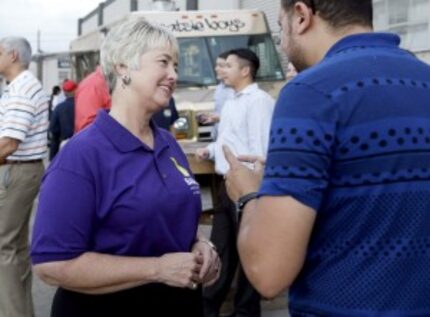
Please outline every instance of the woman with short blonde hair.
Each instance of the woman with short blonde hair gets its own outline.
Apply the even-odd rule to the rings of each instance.
[[[110,112],[100,111],[94,123],[70,140],[49,167],[43,181],[33,237],[32,256],[35,271],[45,282],[59,287],[53,302],[52,316],[202,316],[200,285],[210,285],[218,279],[220,262],[217,253],[210,242],[196,233],[201,207],[199,186],[193,177],[184,154],[175,140],[168,132],[158,128],[151,120],[153,114],[163,109],[168,103],[176,86],[178,45],[175,38],[167,30],[149,23],[143,19],[134,18],[119,25],[110,31],[101,48],[101,65],[112,93],[112,107]]]

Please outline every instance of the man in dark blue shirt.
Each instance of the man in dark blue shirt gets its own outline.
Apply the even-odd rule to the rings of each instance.
[[[300,74],[282,89],[273,116],[269,149],[262,184],[260,163],[256,162],[254,171],[248,170],[226,149],[231,168],[226,180],[231,198],[238,201],[243,213],[238,245],[243,265],[251,281],[264,296],[273,297],[288,287],[291,316],[430,316],[430,121],[430,67],[399,47],[400,38],[392,34],[372,33],[372,0],[345,0],[333,1],[323,0],[305,1],[283,0],[280,15],[283,49]]]
[[[153,116],[153,120],[157,125],[157,126],[169,131],[171,127],[174,123],[179,117],[179,115],[177,111],[175,101],[173,97],[172,97],[169,102],[168,106],[164,109],[158,112]]]
[[[51,135],[50,152],[50,160],[52,160],[59,151],[61,142],[69,138],[73,135],[74,127],[74,115],[75,101],[74,96],[77,85],[74,81],[70,80],[65,80],[62,87],[66,98],[66,100],[61,103],[54,109],[50,123],[49,130]]]

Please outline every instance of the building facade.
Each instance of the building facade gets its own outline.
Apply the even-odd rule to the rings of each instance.
[[[402,47],[414,53],[421,59],[430,64],[430,0],[373,0],[374,10],[374,27],[377,32],[391,32],[400,35],[402,42]],[[238,8],[259,8],[265,12],[272,31],[276,38],[279,34],[279,28],[277,24],[277,17],[280,6],[280,0],[240,0],[238,3]],[[201,0],[199,4],[204,3],[210,1]]]
[[[374,6],[374,26],[377,31],[393,32],[401,36],[402,42],[402,47],[412,52],[428,63],[430,63],[430,0],[373,0]]]
[[[402,40],[402,47],[412,52],[425,61],[430,63],[430,14],[430,0],[373,0],[374,6],[374,25],[376,31],[385,32],[392,32],[400,35]],[[279,27],[277,22],[280,5],[280,0],[219,0],[215,1],[205,0],[176,0],[174,2],[177,10],[190,10],[194,9],[203,10],[226,9],[226,10],[243,9],[259,9],[265,12],[269,25],[275,40],[279,42]],[[87,33],[121,18],[126,14],[132,11],[143,10],[150,10],[154,8],[154,0],[106,0],[86,16],[78,20],[78,31],[79,35]],[[285,71],[287,68],[287,62],[283,53],[280,54]],[[157,1],[161,3],[164,1]]]
[[[44,89],[50,95],[54,86],[61,86],[62,82],[67,79],[71,79],[71,72],[70,57],[69,52],[58,52],[60,53],[37,54],[33,56],[29,69],[32,73],[36,75],[41,82]]]

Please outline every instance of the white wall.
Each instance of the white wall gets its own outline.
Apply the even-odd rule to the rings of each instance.
[[[98,16],[99,15],[95,14],[90,19],[86,20],[82,23],[82,34],[85,34],[93,31],[97,29],[98,27]]]
[[[255,9],[262,10],[265,14],[271,31],[274,38],[275,42],[279,42],[280,30],[278,23],[278,16],[281,5],[280,0],[240,0],[240,9]],[[287,73],[288,61],[285,55],[282,51],[278,44],[277,46],[278,54],[280,58],[282,66],[284,70],[285,74]]]
[[[128,0],[117,0],[104,7],[103,12],[103,24],[106,25],[119,19],[130,12],[130,1]]]
[[[42,62],[41,60],[42,66],[42,71],[40,80],[42,84],[43,89],[47,94],[51,94],[53,86],[58,85],[60,86],[64,79],[71,78],[71,73],[70,68],[58,68],[58,57],[55,55],[51,55],[49,56],[44,56]],[[33,60],[30,64],[29,70],[37,77],[38,75],[38,70],[37,63]]]
[[[176,7],[183,11],[186,10],[187,1],[185,0],[176,0],[175,3],[176,3]]]
[[[153,0],[138,0],[138,10],[151,10],[152,6]],[[187,1],[185,0],[174,0],[176,7],[180,9],[178,10],[186,10],[186,5]]]
[[[239,7],[239,0],[200,0],[198,4],[199,11],[200,10],[217,10],[215,9],[229,10],[238,9]]]
[[[138,10],[140,11],[145,10],[149,10],[151,9],[152,1],[153,0],[138,0]]]
[[[240,0],[240,8],[245,9],[255,9],[262,10],[266,15],[270,28],[272,32],[278,32],[279,28],[277,22],[278,18],[278,14],[280,7],[280,0]]]
[[[42,76],[42,83],[43,87],[46,92],[50,92],[51,91],[53,86],[57,85],[61,85],[58,76],[58,70],[57,59],[54,57],[50,57],[52,58],[48,58],[44,59],[43,63]]]
[[[419,58],[428,64],[430,64],[430,50],[426,51],[420,52],[416,54],[418,58]]]
[[[374,26],[376,31],[386,31],[398,34],[402,38],[401,46],[409,50],[416,52],[430,49],[430,16],[428,13],[430,9],[430,0],[404,0],[400,1],[380,0],[373,0],[374,14]]]

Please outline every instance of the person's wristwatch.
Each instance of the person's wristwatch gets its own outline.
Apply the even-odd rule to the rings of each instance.
[[[240,197],[238,200],[237,205],[239,211],[243,211],[244,208],[247,203],[252,200],[258,198],[258,192],[253,192],[249,193]]]

